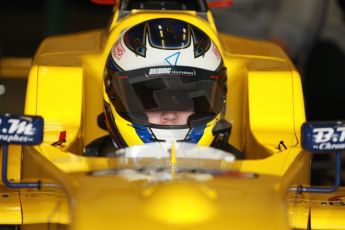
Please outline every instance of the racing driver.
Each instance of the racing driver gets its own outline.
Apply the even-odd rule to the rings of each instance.
[[[147,20],[124,31],[119,37],[109,53],[104,72],[104,114],[98,118],[104,121],[110,135],[99,139],[90,144],[86,149],[86,155],[105,156],[117,149],[153,142],[158,142],[168,145],[172,142],[186,142],[219,148],[231,152],[241,159],[241,154],[235,148],[228,144],[228,140],[232,125],[224,119],[227,89],[227,72],[218,48],[208,35],[192,24],[175,19],[165,18]]]

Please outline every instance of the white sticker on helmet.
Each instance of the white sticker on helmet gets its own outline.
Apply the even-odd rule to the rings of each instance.
[[[128,71],[130,70],[152,66],[165,66],[169,65],[174,66],[174,65],[195,67],[209,70],[213,71],[217,69],[221,62],[219,51],[216,47],[214,43],[211,41],[212,48],[207,50],[204,54],[198,57],[194,58],[194,44],[192,39],[192,44],[187,47],[180,49],[172,50],[162,49],[151,46],[150,42],[146,42],[146,53],[145,57],[138,55],[134,52],[127,48],[122,36],[119,41],[115,43],[112,49],[112,55],[113,59],[118,66],[124,70]],[[119,46],[120,43],[123,46]]]

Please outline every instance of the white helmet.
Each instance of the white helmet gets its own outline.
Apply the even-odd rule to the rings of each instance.
[[[203,145],[209,145],[213,142],[214,136],[212,129],[220,118],[224,110],[226,94],[226,73],[220,53],[214,42],[210,39],[208,35],[193,25],[176,19],[161,18],[146,21],[134,26],[123,32],[112,48],[108,58],[105,70],[105,110],[107,126],[115,142],[120,148],[139,143],[133,142],[133,135],[139,137],[142,143],[171,140],[198,143],[203,139]],[[128,136],[128,128],[133,127],[133,132]]]

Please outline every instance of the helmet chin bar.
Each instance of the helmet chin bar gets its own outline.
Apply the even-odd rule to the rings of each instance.
[[[151,131],[158,141],[164,143],[169,146],[170,146],[174,143],[176,143],[180,141],[184,141],[186,138],[190,130],[190,128],[180,129],[163,129],[151,128]]]

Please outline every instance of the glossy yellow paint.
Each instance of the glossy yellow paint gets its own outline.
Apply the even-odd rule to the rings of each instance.
[[[8,150],[10,154],[8,156],[8,161],[10,165],[8,166],[7,171],[8,179],[11,181],[16,182],[20,181],[20,176],[21,170],[20,172],[21,164],[22,152],[22,147],[17,145],[13,145],[9,146]],[[2,159],[2,148],[0,145],[0,159]],[[0,165],[0,170],[2,170],[2,165]]]
[[[21,198],[22,211],[23,215],[23,224],[49,223],[69,224],[69,217],[68,202],[64,193],[56,189],[44,188],[40,190],[36,189],[22,189],[20,194]]]
[[[97,226],[102,229],[114,225],[120,228],[133,229],[137,226],[146,229],[229,229],[229,226],[235,228],[240,225],[244,229],[288,229],[287,219],[284,212],[284,204],[275,185],[279,181],[276,177],[268,176],[261,176],[256,179],[242,180],[232,176],[218,177],[208,181],[201,182],[190,180],[177,180],[159,183],[147,184],[146,180],[126,181],[126,178],[106,176],[96,178],[74,173],[73,178],[79,180],[79,186],[83,187],[89,184],[93,184],[92,188],[86,190],[75,195],[80,205],[75,205],[72,211],[75,215],[71,224],[71,229],[93,229],[89,226]],[[100,189],[105,192],[95,200],[95,194],[99,194]],[[256,193],[249,192],[244,188],[250,186]],[[265,219],[269,217],[269,227]],[[271,184],[262,188],[262,184]],[[194,211],[186,214],[186,211]],[[94,218],[97,213],[101,213]]]
[[[0,187],[0,223],[3,224],[7,224],[9,225],[14,224],[14,225],[18,224],[22,224],[20,201],[19,195],[19,191],[16,189],[10,189],[6,188],[3,184]]]
[[[68,225],[58,224],[53,224],[55,223],[49,224],[43,223],[45,224],[25,224],[21,226],[21,229],[24,230],[56,230],[66,230],[68,229]]]
[[[198,187],[202,185],[193,186],[193,184],[184,182],[178,183],[172,183],[170,182],[161,188],[151,187],[149,192],[144,191],[146,200],[143,208],[146,215],[155,220],[172,224],[181,225],[194,224],[207,221],[214,218],[218,214],[218,210],[214,205],[208,194],[203,192],[202,188]],[[156,211],[160,209],[160,213]]]
[[[341,188],[336,192],[329,194],[323,194],[317,193],[296,195],[291,192],[289,202],[289,214],[291,219],[291,223],[295,228],[302,229],[306,229],[305,219],[307,219],[310,211],[310,223],[311,229],[344,229],[345,223],[344,217],[345,207],[345,189]]]
[[[336,225],[345,227],[341,216],[343,212],[342,208],[326,208],[318,203],[323,197],[303,199],[287,193],[290,186],[309,185],[310,167],[310,155],[302,150],[300,144],[300,126],[305,120],[303,98],[300,76],[287,56],[279,47],[268,42],[250,40],[217,33],[210,11],[206,20],[191,11],[180,12],[174,11],[134,11],[128,16],[120,18],[117,9],[108,29],[71,35],[52,37],[45,40],[34,57],[28,80],[25,113],[44,116],[45,120],[45,132],[44,143],[39,146],[23,148],[22,162],[17,152],[11,164],[9,175],[17,180],[42,180],[42,190],[31,190],[13,191],[11,201],[1,200],[0,223],[34,224],[45,223],[69,224],[68,228],[73,230],[102,229],[194,229],[274,229],[307,228],[309,208],[316,211],[311,215],[318,219],[312,223],[315,228],[328,229]],[[156,178],[151,175],[141,174],[135,171],[136,162],[114,158],[88,157],[83,156],[83,147],[106,133],[97,126],[97,117],[103,110],[103,93],[102,84],[105,62],[111,48],[123,30],[146,20],[163,17],[184,20],[200,28],[212,38],[222,54],[228,73],[228,93],[226,117],[233,125],[230,142],[245,154],[245,160],[237,160],[231,164],[224,162],[207,162],[203,169],[232,170],[239,172],[251,172],[255,174],[222,174],[177,172],[169,179]],[[66,142],[52,147],[62,131],[66,131]],[[122,173],[121,168],[132,168],[131,174]],[[175,165],[184,164],[180,160],[176,160]],[[26,230],[34,225],[23,225]],[[123,119],[113,111],[117,119]]]
[[[21,206],[20,195],[19,190],[15,189],[10,189],[5,187],[1,181],[0,186],[0,224],[22,224],[22,219]],[[12,182],[20,182],[21,178],[21,172],[22,146],[12,145],[7,149],[9,149],[8,162],[7,175],[7,179]],[[2,149],[0,145],[0,160],[2,158]],[[2,165],[0,165],[0,170],[2,170]],[[2,164],[2,160],[0,161]]]

